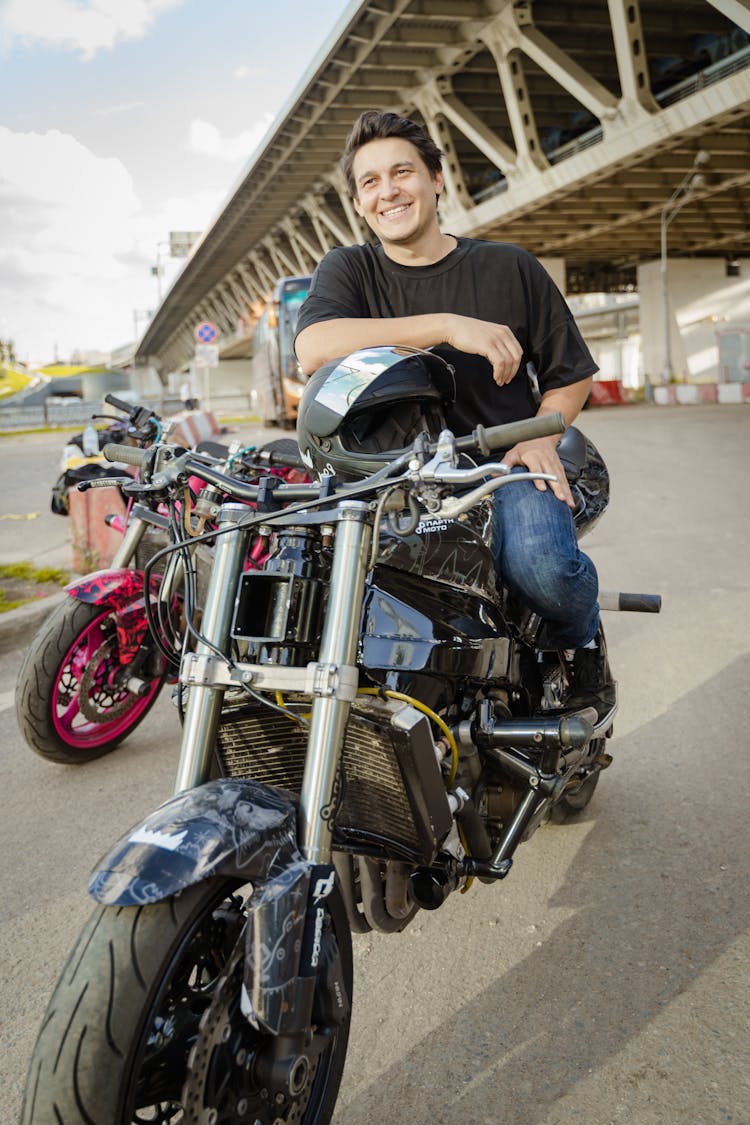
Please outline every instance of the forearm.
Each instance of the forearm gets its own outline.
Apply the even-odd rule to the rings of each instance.
[[[448,341],[447,327],[450,317],[442,314],[426,314],[397,318],[338,318],[313,324],[302,330],[295,341],[296,354],[305,374],[311,374],[326,362],[366,347],[398,345],[426,348]]]
[[[583,407],[591,390],[592,380],[590,377],[564,387],[551,389],[543,394],[537,413],[539,415],[546,415],[558,412],[562,414],[565,420],[566,426],[571,426]]]

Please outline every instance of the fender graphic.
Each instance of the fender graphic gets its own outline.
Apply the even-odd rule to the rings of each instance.
[[[296,809],[289,796],[248,779],[219,779],[179,794],[167,801],[129,832],[98,863],[89,880],[89,894],[102,905],[130,906],[157,902],[216,874],[237,875],[249,881],[270,879],[301,859],[296,840]]]
[[[115,610],[118,641],[118,658],[121,665],[127,665],[132,661],[147,631],[148,626],[145,608],[143,571],[123,568],[100,570],[66,586],[64,591],[76,599],[89,604],[108,606]],[[161,577],[152,574],[150,584],[150,600],[152,605],[156,604]]]
[[[144,576],[142,571],[125,568],[96,571],[82,579],[68,584],[65,588],[65,592],[78,600],[91,604],[108,604],[117,609],[144,596]],[[157,592],[160,580],[158,576],[152,576],[151,585],[152,596]]]

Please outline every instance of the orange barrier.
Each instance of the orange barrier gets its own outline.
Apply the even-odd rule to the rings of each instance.
[[[622,394],[622,383],[618,380],[593,380],[590,398],[589,402],[591,406],[606,406],[623,404],[625,401]]]
[[[221,434],[221,429],[214,414],[208,411],[185,411],[173,416],[175,426],[169,433],[169,440],[188,448],[194,448],[199,442],[214,439]]]

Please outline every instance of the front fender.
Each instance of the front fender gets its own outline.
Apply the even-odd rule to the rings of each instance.
[[[65,592],[80,601],[95,605],[106,604],[118,609],[144,596],[144,576],[142,571],[125,568],[104,569],[91,573],[84,578],[70,583],[65,588]],[[152,575],[151,584],[152,599],[158,590],[160,578]]]
[[[102,905],[131,906],[157,902],[214,875],[236,875],[250,882],[273,878],[288,866],[301,860],[296,837],[296,809],[290,797],[253,780],[222,778],[174,796],[127,833],[97,864],[89,880],[89,894]]]

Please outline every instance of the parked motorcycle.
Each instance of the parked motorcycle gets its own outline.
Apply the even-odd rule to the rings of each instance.
[[[86,481],[105,479],[116,481],[122,477],[122,468],[115,467],[104,456],[102,451],[106,445],[119,444],[144,446],[158,439],[161,433],[161,419],[144,407],[133,407],[112,395],[106,395],[105,402],[127,412],[127,418],[114,417],[107,415],[94,415],[83,431],[68,438],[61,455],[58,476],[53,486],[50,506],[53,513],[63,516],[69,516],[69,490]],[[95,430],[93,423],[97,419],[106,421],[106,426]]]
[[[435,910],[453,891],[506,878],[516,850],[546,819],[574,814],[586,805],[610,756],[604,751],[613,716],[601,722],[593,708],[568,714],[547,691],[539,644],[544,625],[498,594],[489,544],[489,498],[496,489],[547,476],[510,472],[502,463],[465,463],[521,441],[563,431],[558,415],[435,440],[424,435],[376,473],[340,486],[324,474],[319,485],[280,485],[262,513],[247,508],[259,489],[197,464],[193,454],[165,449],[131,490],[179,491],[190,473],[199,471],[228,499],[218,513],[211,573],[194,647],[181,656],[180,683],[188,695],[175,795],[120,840],[95,868],[89,890],[100,906],[81,935],[51,1000],[30,1065],[23,1125],[60,1121],[195,1123],[325,1123],[332,1116],[346,1055],[352,999],[351,932],[403,930],[420,909]],[[270,555],[262,571],[242,571],[249,541],[255,533],[270,539]],[[609,602],[656,612],[656,596],[617,594]],[[565,457],[581,478],[586,443],[574,434]],[[595,483],[584,482],[596,514]]]
[[[180,494],[167,502],[158,488],[139,492],[123,523],[118,515],[107,516],[107,522],[122,532],[123,540],[109,567],[76,580],[64,589],[69,597],[47,618],[28,648],[16,682],[16,711],[19,728],[30,748],[50,762],[81,765],[114,750],[145,718],[169,677],[174,681],[179,658],[184,596],[184,552],[170,553],[155,567],[154,558],[172,540],[182,538],[176,524],[190,513],[183,527],[205,529],[222,497],[195,475]],[[247,481],[267,474],[273,479],[307,479],[295,441],[280,438],[259,449],[231,450],[208,441],[197,447],[200,463],[227,466]],[[111,456],[106,468],[76,478],[78,489],[127,486],[133,479],[110,467],[113,460],[120,462],[135,441],[139,456],[143,446],[159,440],[163,422],[145,407],[130,405],[110,395],[105,400],[127,414],[128,421],[118,425],[118,432],[129,439],[108,444]],[[170,647],[155,641],[147,626],[151,603],[161,605],[161,631],[169,633]],[[202,598],[202,577],[210,566],[210,547],[204,543],[199,548],[197,563],[201,577],[195,597]],[[261,566],[267,547],[258,539],[248,548],[247,567]]]

